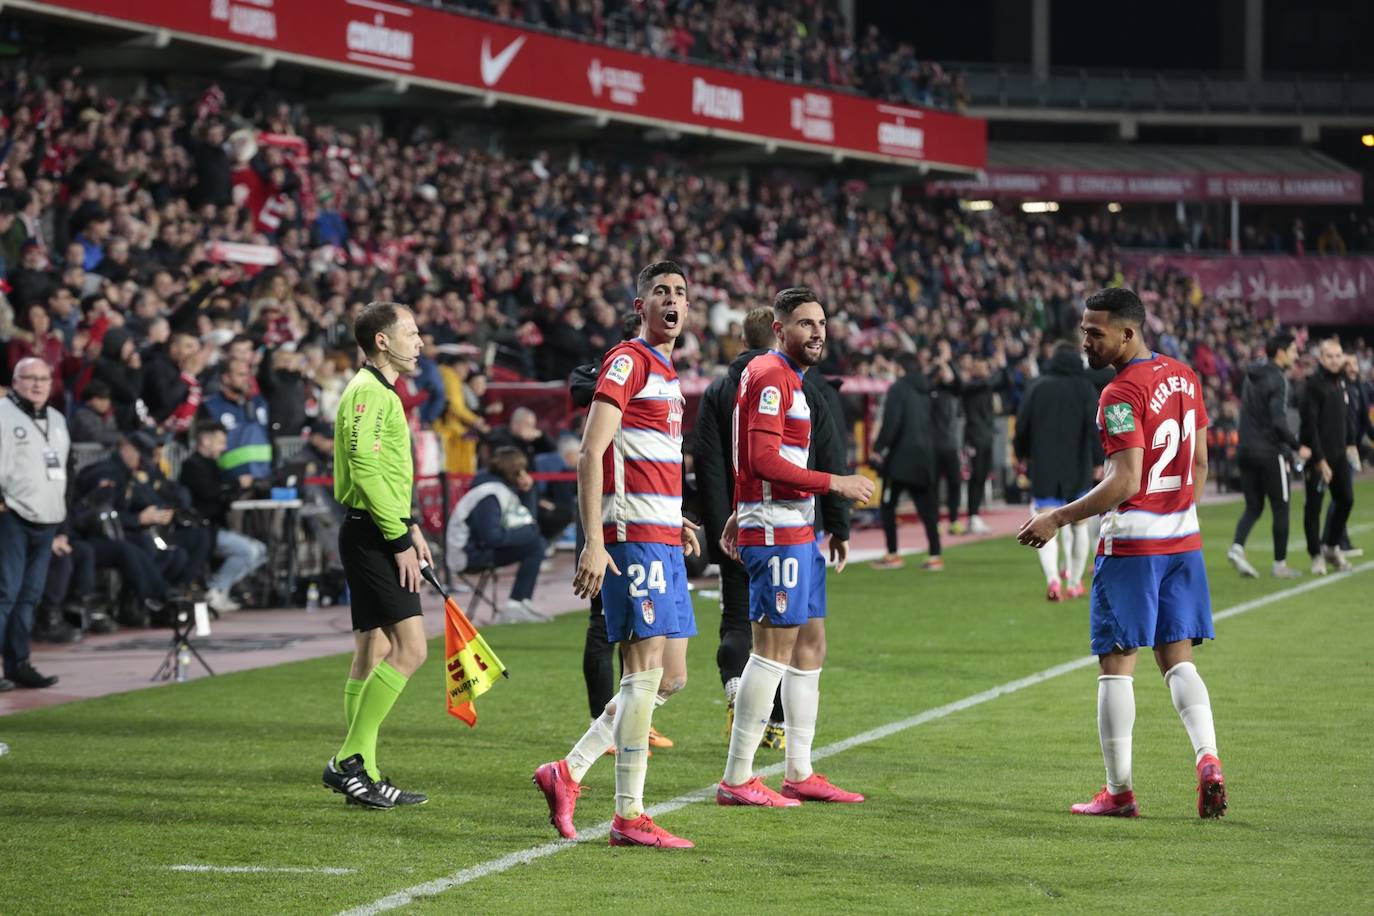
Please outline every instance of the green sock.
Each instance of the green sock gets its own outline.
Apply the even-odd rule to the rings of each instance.
[[[349,677],[346,681],[344,692],[344,706],[346,718],[346,726],[351,727],[356,714],[361,694],[366,680],[357,679]]]
[[[384,661],[377,665],[363,684],[358,700],[357,709],[345,740],[335,759],[341,763],[355,754],[362,754],[368,774],[375,780],[381,778],[376,761],[376,744],[379,729],[409,680]]]

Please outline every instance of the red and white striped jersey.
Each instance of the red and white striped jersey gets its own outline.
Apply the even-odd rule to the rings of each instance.
[[[595,397],[617,406],[623,412],[620,427],[603,455],[602,516],[605,543],[641,542],[677,545],[681,543],[682,459],[682,421],[685,405],[674,365],[640,337],[614,346],[605,356],[596,382]]]
[[[733,461],[735,469],[735,498],[740,546],[781,546],[803,544],[814,539],[815,502],[812,494],[827,490],[830,475],[806,469],[811,437],[811,413],[802,389],[802,370],[784,354],[775,350],[754,359],[746,366],[738,389],[732,424]]]
[[[1106,456],[1130,448],[1143,449],[1140,491],[1103,516],[1098,554],[1110,556],[1168,555],[1202,549],[1195,499],[1193,472],[1194,449],[1209,423],[1198,378],[1187,365],[1156,353],[1149,358],[1132,361],[1106,386],[1100,397],[1097,425]]]

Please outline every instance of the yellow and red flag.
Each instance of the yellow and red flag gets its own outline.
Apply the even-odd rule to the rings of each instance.
[[[505,667],[453,599],[445,594],[445,694],[448,713],[462,720],[470,727],[476,726],[477,715],[473,701],[488,690],[502,676],[508,676]]]

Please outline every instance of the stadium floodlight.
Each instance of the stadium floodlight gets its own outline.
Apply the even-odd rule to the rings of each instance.
[[[1361,138],[1361,143],[1366,147],[1374,147],[1374,133],[1364,133]]]
[[[1057,212],[1059,208],[1058,203],[1053,201],[1026,201],[1021,204],[1021,210],[1025,213],[1040,213]]]
[[[1122,211],[1122,205],[1118,202],[1109,202],[1107,205],[1108,212],[1116,214]]]
[[[962,202],[962,208],[967,211],[972,212],[982,212],[994,209],[994,202],[990,200],[970,200]]]

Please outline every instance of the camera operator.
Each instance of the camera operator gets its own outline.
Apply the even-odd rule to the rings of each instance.
[[[0,402],[0,652],[3,656],[4,677],[0,678],[0,692],[19,687],[44,688],[57,684],[57,676],[42,676],[30,663],[30,642],[35,607],[44,587],[56,529],[66,516],[66,472],[70,443],[64,416],[48,406],[53,370],[43,361],[33,357],[21,359],[15,366],[12,391]]]
[[[227,431],[218,422],[199,423],[196,433],[196,452],[185,460],[180,473],[179,481],[189,493],[192,509],[209,524],[214,554],[224,557],[224,563],[209,577],[206,601],[218,613],[234,612],[242,608],[229,594],[232,587],[259,568],[267,559],[267,547],[262,542],[229,529],[227,525],[227,515],[231,503],[247,494],[253,486],[253,478],[246,472],[233,479],[226,479],[220,471],[219,460],[227,446]]]

